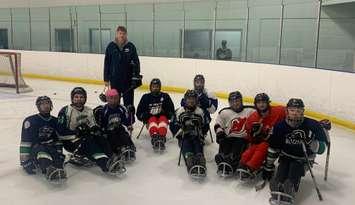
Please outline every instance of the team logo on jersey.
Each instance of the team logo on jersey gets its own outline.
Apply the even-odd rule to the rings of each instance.
[[[89,118],[88,120],[88,115],[83,114],[76,117],[76,122],[79,124],[85,124],[89,125],[90,123]]]
[[[247,118],[243,117],[237,117],[239,118],[235,118],[231,121],[231,125],[230,134],[232,133],[237,134],[244,133],[245,131],[245,125]]]
[[[42,143],[44,142],[45,143],[49,143],[53,141],[54,140],[50,137],[53,135],[54,131],[55,130],[51,127],[47,126],[42,126],[44,127],[39,128],[38,135],[39,138]]]
[[[157,115],[161,113],[162,109],[162,104],[161,102],[159,103],[154,103],[149,105],[150,107],[150,114],[155,115]]]
[[[109,115],[108,119],[108,123],[107,128],[109,130],[114,130],[120,127],[121,123],[121,119],[119,115],[120,114],[114,113],[116,114]]]
[[[304,130],[293,130],[292,132],[286,135],[286,144],[291,144],[293,145],[302,144],[302,142],[304,142],[308,144],[310,141],[310,140],[306,134]]]
[[[27,129],[31,126],[31,123],[29,121],[25,121],[24,124],[24,128]]]

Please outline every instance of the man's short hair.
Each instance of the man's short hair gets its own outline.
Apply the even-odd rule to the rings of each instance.
[[[127,33],[127,31],[126,27],[122,26],[118,26],[116,30],[117,32],[121,31],[122,32]]]

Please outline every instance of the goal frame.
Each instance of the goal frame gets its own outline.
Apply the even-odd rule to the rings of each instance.
[[[0,51],[0,56],[5,56],[9,62],[11,71],[9,71],[9,73],[11,72],[13,76],[15,84],[13,85],[5,83],[1,83],[0,81],[0,87],[7,87],[14,88],[16,89],[16,93],[19,94],[20,92],[20,83],[19,85],[20,79],[21,60],[21,53],[17,52],[4,51]]]

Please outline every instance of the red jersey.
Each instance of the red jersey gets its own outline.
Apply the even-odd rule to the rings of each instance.
[[[257,111],[256,111],[249,116],[246,123],[246,129],[248,136],[249,139],[253,139],[250,135],[253,123],[261,123],[262,125],[262,133],[269,133],[273,126],[277,123],[284,119],[286,115],[286,111],[284,106],[270,106],[268,115],[264,117],[261,117]]]

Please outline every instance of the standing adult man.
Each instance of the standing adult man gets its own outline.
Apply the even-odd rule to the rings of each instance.
[[[127,29],[123,26],[118,26],[115,39],[107,46],[105,54],[104,67],[104,72],[105,92],[107,88],[111,88],[120,91],[120,96],[122,96],[125,105],[129,111],[134,112],[134,89],[138,87],[142,84],[142,77],[140,74],[140,64],[136,48],[132,42],[128,41],[127,34]]]
[[[217,49],[217,53],[216,54],[217,60],[232,60],[232,53],[231,49],[227,48],[227,42],[228,41],[224,40],[223,39],[221,43],[222,47]]]

